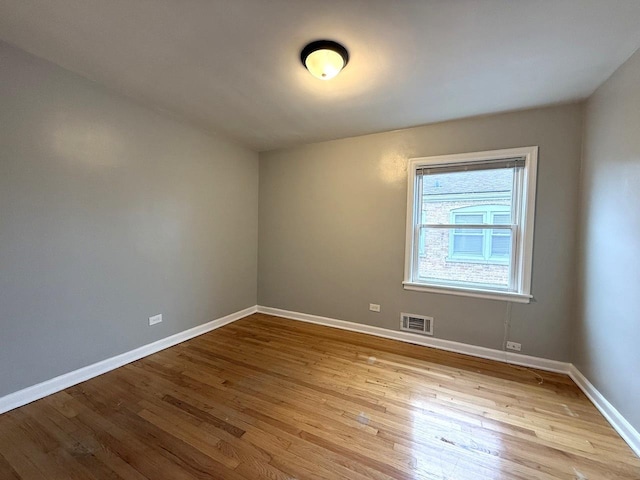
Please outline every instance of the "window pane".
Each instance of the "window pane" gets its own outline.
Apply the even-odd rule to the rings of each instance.
[[[453,223],[470,224],[491,223],[491,217],[480,212],[467,212],[453,215],[456,209],[487,206],[500,207],[500,222],[509,223],[514,182],[514,168],[501,168],[496,169],[428,174],[421,177],[422,185],[421,219],[422,223],[445,224]]]
[[[484,237],[482,233],[476,234],[461,234],[457,233],[459,229],[456,229],[456,233],[454,234],[453,253],[460,255],[470,255],[482,257],[483,255],[483,243]]]
[[[495,260],[507,257],[510,255],[511,247],[511,230],[493,229],[491,238],[490,257]],[[493,223],[498,224],[510,224],[510,214],[497,213],[493,215]]]
[[[455,214],[455,224],[483,224],[483,214]]]
[[[508,213],[504,214],[500,213],[501,214],[494,214],[492,223],[501,225],[504,224],[509,224],[510,222],[510,214]]]
[[[504,259],[504,263],[487,262],[481,256],[479,260],[474,260],[470,254],[477,254],[478,240],[482,246],[482,239],[491,237],[491,229],[475,229],[476,235],[460,235],[447,228],[428,228],[424,227],[421,232],[421,247],[418,260],[418,281],[444,285],[473,286],[498,289],[508,289],[510,276],[510,258],[508,254]],[[456,258],[450,255],[452,249],[457,252],[458,241],[460,246],[466,249],[466,257]],[[507,235],[501,236],[500,242],[504,236],[510,249],[510,231]],[[456,241],[456,245],[449,244]]]
[[[456,235],[454,239],[454,244],[453,246],[454,252],[463,254],[466,252],[477,255],[482,255],[483,249],[483,239],[482,232],[474,229],[457,228],[455,231]],[[484,215],[482,213],[478,214],[454,214],[454,223],[459,224],[482,224]],[[459,234],[468,234],[466,235],[457,235]]]
[[[491,257],[506,257],[510,255],[511,245],[511,232],[507,230],[494,230],[491,241]],[[496,232],[500,232],[499,234]]]

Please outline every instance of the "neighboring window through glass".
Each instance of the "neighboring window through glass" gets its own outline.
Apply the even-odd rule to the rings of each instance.
[[[448,260],[474,260],[480,262],[505,262],[508,258],[510,247],[510,231],[506,230],[494,229],[456,228],[452,230],[449,246],[449,255]],[[510,205],[485,205],[471,198],[466,202],[473,205],[454,209],[451,213],[451,223],[458,225],[463,224],[479,225],[490,224],[500,224],[505,225],[510,224]],[[448,208],[444,201],[440,208]],[[486,198],[480,202],[487,202]]]
[[[511,232],[506,230],[494,229],[491,234],[490,258],[508,259],[511,248]],[[500,214],[494,213],[492,224],[503,224],[505,225],[510,224],[510,214]]]
[[[463,257],[468,256],[482,258],[483,254],[483,250],[484,236],[482,232],[474,229],[457,228],[452,231],[453,237],[451,240],[451,251],[453,256],[458,256]],[[482,214],[465,214],[457,213],[453,215],[453,224],[479,224],[484,223]]]

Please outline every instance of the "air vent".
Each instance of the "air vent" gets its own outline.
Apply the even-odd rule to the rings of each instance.
[[[433,318],[424,316],[402,313],[401,316],[400,329],[402,330],[425,335],[433,335]]]

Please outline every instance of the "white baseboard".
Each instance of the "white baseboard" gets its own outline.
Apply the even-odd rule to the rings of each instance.
[[[568,374],[570,370],[570,364],[565,362],[557,361],[494,349],[426,336],[419,336],[411,333],[386,329],[342,320],[262,306],[258,306],[258,312],[300,321],[338,328],[385,338],[473,356],[486,359],[494,360],[506,363],[560,373]]]
[[[248,308],[173,335],[116,356],[98,362],[10,394],[0,398],[0,414],[22,406],[100,375],[152,354],[173,346],[221,327],[257,312],[257,305]]]
[[[574,365],[572,365],[569,374],[572,379],[625,441],[640,458],[640,434],[619,412]]]
[[[434,348],[473,356],[486,359],[553,372],[567,374],[585,394],[636,454],[640,457],[640,434],[586,378],[574,365],[570,363],[530,356],[440,339],[420,336],[401,331],[395,331],[367,325],[341,320],[269,307],[257,306],[257,312],[261,313],[347,330]]]
[[[407,332],[395,331],[357,323],[263,306],[253,306],[248,308],[113,357],[51,379],[0,398],[0,414],[22,406],[150,355],[221,327],[257,312],[376,336],[507,363],[554,372],[568,374],[613,427],[640,458],[640,434],[589,381],[573,364],[498,350],[430,337],[418,337]]]

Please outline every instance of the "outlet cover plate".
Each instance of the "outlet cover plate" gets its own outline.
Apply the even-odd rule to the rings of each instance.
[[[163,321],[162,316],[162,314],[157,314],[159,315],[156,315],[149,317],[149,325],[151,326],[162,322]]]
[[[508,341],[506,347],[507,349],[515,351],[521,351],[521,344],[516,342]]]

